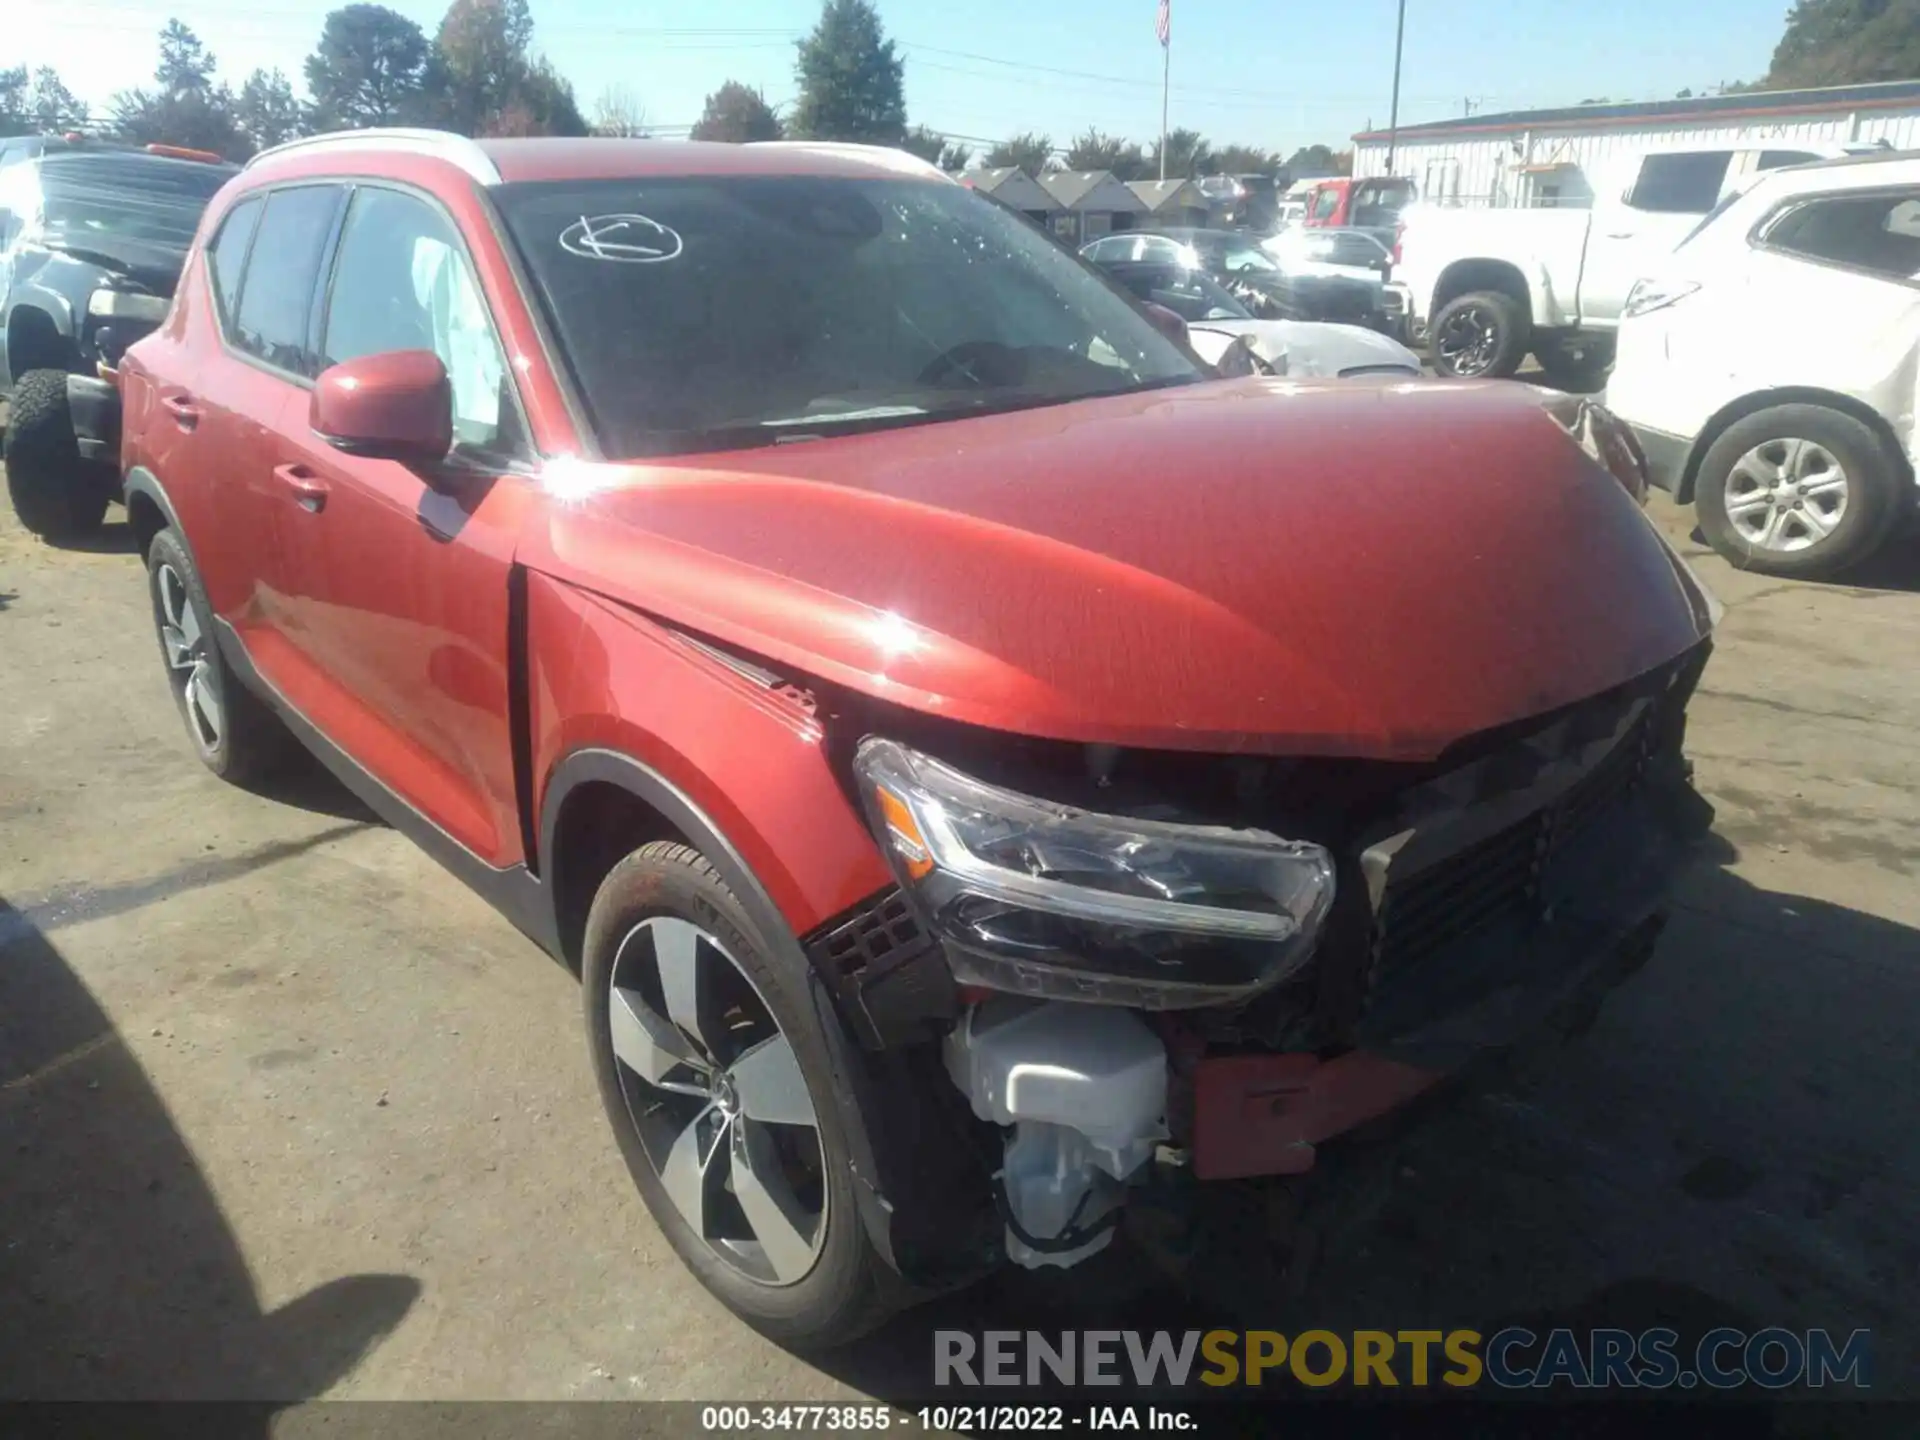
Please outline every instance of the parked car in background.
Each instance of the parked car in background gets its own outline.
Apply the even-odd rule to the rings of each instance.
[[[1388,176],[1368,178],[1328,177],[1316,181],[1306,195],[1301,225],[1309,229],[1357,229],[1367,231],[1390,252],[1396,243],[1403,210],[1417,199],[1417,188],[1412,181],[1401,177]]]
[[[1400,292],[1388,287],[1393,262],[1390,248],[1372,230],[1299,227],[1265,239],[1261,246],[1278,265],[1296,306],[1314,317],[1372,326],[1400,338],[1405,331]]]
[[[1382,313],[1383,294],[1381,274],[1362,265],[1343,266],[1315,255],[1307,246],[1290,247],[1283,262],[1249,232],[1181,227],[1108,236],[1082,249],[1083,257],[1097,264],[1126,261],[1168,264],[1202,270],[1221,284],[1257,317],[1375,323]]]
[[[1210,222],[1222,228],[1246,228],[1262,235],[1276,228],[1278,199],[1276,179],[1272,174],[1247,173],[1243,174],[1206,176],[1196,182],[1201,192],[1209,201]]]
[[[141,149],[57,137],[16,137],[0,145],[0,286],[0,396],[10,400],[4,453],[10,497],[23,526],[42,537],[71,538],[97,528],[117,490],[118,406],[111,375],[125,349],[162,321],[199,220],[209,200],[238,169],[209,153],[154,146]]]
[[[1765,171],[1868,150],[1866,146],[1784,141],[1736,146],[1663,147],[1623,153],[1596,177],[1591,209],[1451,209],[1422,203],[1406,210],[1393,282],[1404,289],[1412,339],[1429,345],[1437,372],[1460,377],[1512,376],[1532,352],[1552,382],[1573,389],[1597,389],[1613,360],[1619,318],[1631,288],[1726,197],[1739,193]]]
[[[128,517],[147,567],[159,654],[197,757],[232,781],[264,775],[294,738],[581,977],[592,1071],[631,1181],[682,1261],[727,1307],[782,1342],[824,1346],[1007,1263],[1064,1271],[1111,1243],[1138,1195],[1185,1206],[1249,1176],[1295,1185],[1328,1140],[1397,1108],[1489,1052],[1578,1021],[1652,952],[1679,864],[1710,818],[1682,755],[1687,704],[1712,648],[1709,600],[1643,515],[1627,433],[1599,407],[1517,386],[1308,385],[1216,379],[1115,288],[1024,220],[902,152],[836,144],[503,139],[372,130],[269,150],[213,203],[165,326],[129,351],[122,372]]]
[[[1187,321],[1191,346],[1209,363],[1218,365],[1229,344],[1246,343],[1272,373],[1285,376],[1354,378],[1365,375],[1421,376],[1421,359],[1402,344],[1368,328],[1352,325],[1258,318],[1203,271],[1165,263],[1118,261],[1099,266],[1139,300],[1163,306]]]
[[[1631,291],[1625,305],[1608,402],[1635,430],[1649,463],[1651,482],[1696,507],[1701,530],[1716,549],[1739,567],[1788,576],[1830,576],[1866,558],[1915,513],[1915,403],[1920,364],[1920,159],[1870,158],[1805,165],[1769,175],[1721,210]]]

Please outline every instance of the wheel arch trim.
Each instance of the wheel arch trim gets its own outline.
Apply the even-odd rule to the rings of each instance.
[[[713,865],[747,911],[757,943],[803,978],[834,1073],[833,1102],[848,1141],[860,1219],[880,1256],[897,1271],[889,1217],[893,1208],[881,1191],[881,1172],[863,1112],[869,1079],[825,981],[820,977],[772,898],[720,827],[670,779],[627,754],[590,746],[568,753],[551,768],[543,788],[539,829],[541,858],[557,934],[559,896],[563,894],[564,858],[556,847],[559,821],[569,794],[589,783],[612,784],[653,808]]]
[[[1879,437],[1902,476],[1911,487],[1914,481],[1914,466],[1888,420],[1871,405],[1844,393],[1811,386],[1783,386],[1748,393],[1722,406],[1699,431],[1691,447],[1675,495],[1676,503],[1690,504],[1695,501],[1698,476],[1710,449],[1729,428],[1747,418],[1773,408],[1791,405],[1812,405],[1827,408],[1863,423]]]

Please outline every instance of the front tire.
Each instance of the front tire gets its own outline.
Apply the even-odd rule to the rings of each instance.
[[[1731,425],[1708,450],[1695,481],[1695,506],[1701,530],[1713,548],[1738,568],[1791,579],[1832,576],[1863,561],[1879,548],[1901,515],[1905,489],[1911,482],[1897,455],[1881,436],[1857,418],[1817,404],[1789,404],[1762,410]]]
[[[213,623],[214,612],[185,547],[172,530],[162,530],[152,539],[148,554],[149,590],[157,636],[171,688],[197,755],[210,771],[233,784],[249,785],[279,769],[295,746],[292,736],[277,715],[237,679],[219,651]]]
[[[858,1338],[886,1315],[875,1256],[862,1223],[824,1025],[836,1023],[803,975],[760,948],[741,902],[702,855],[683,845],[656,841],[616,864],[595,896],[584,933],[583,984],[589,1045],[605,1109],[635,1184],[663,1234],[690,1270],[727,1308],[772,1339],[795,1347],[826,1348]]]
[[[1528,351],[1531,335],[1531,318],[1521,300],[1501,292],[1485,291],[1464,294],[1447,303],[1434,317],[1431,327],[1431,354],[1436,373],[1453,378],[1507,378],[1516,373]]]
[[[90,465],[80,454],[68,401],[66,372],[44,368],[23,374],[12,393],[4,450],[9,493],[17,517],[30,532],[54,542],[82,539],[100,529],[110,500],[110,488],[97,465]]]

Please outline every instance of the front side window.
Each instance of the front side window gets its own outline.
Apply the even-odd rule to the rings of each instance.
[[[1643,160],[1639,176],[1627,203],[1635,209],[1659,213],[1678,213],[1704,215],[1713,209],[1720,196],[1732,157],[1727,150],[1649,155]]]
[[[232,339],[241,350],[290,374],[311,378],[317,371],[308,333],[319,267],[342,192],[335,185],[312,185],[275,191],[268,195],[249,254]]]
[[[455,442],[483,450],[500,449],[512,407],[504,358],[483,298],[451,223],[434,207],[412,195],[366,186],[355,192],[338,248],[323,335],[323,366],[397,350],[428,350],[440,357],[452,385]]]
[[[629,455],[734,447],[1049,404],[1207,378],[1194,361],[1081,262],[1004,210],[958,185],[916,179],[767,176],[528,183],[494,191],[508,230],[522,253],[607,453]]]
[[[1867,195],[1833,196],[1809,201],[1788,210],[1767,229],[1763,243],[1769,248],[1810,259],[1865,270],[1891,279],[1910,280],[1920,275],[1920,189]]]
[[[1813,162],[1822,158],[1813,152],[1781,150],[1760,152],[1756,164],[1756,170],[1764,172],[1779,168]]]

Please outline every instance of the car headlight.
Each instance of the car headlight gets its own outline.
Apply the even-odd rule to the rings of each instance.
[[[854,763],[874,830],[902,887],[940,942],[958,981],[1030,994],[1165,1009],[1214,1004],[1248,995],[1287,978],[1307,963],[1334,894],[1334,865],[1326,849],[1259,831],[1169,823],[1079,810],[987,784],[896,742],[869,736],[859,747]]]
[[[1633,318],[1671,305],[1697,292],[1701,287],[1699,283],[1691,281],[1642,279],[1636,282],[1629,292],[1621,318]]]
[[[101,289],[93,292],[88,301],[87,311],[90,316],[158,322],[165,320],[170,304],[169,298],[126,291]]]

